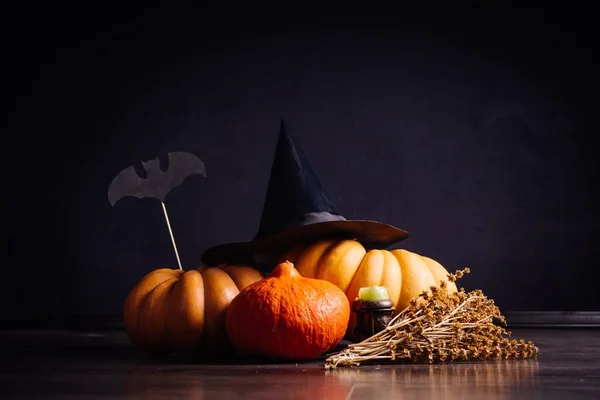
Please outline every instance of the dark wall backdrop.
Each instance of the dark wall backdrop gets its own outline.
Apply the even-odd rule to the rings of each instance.
[[[409,230],[410,238],[396,245],[431,256],[450,269],[471,266],[472,274],[462,280],[466,288],[480,287],[505,310],[599,310],[596,231],[598,170],[594,137],[598,130],[597,72],[594,68],[593,25],[586,9],[516,9],[432,8],[428,10],[338,7],[257,9],[231,5],[187,10],[33,9],[6,15],[18,23],[8,42],[7,107],[5,151],[7,260],[2,305],[4,320],[95,313],[120,313],[126,293],[144,274],[157,267],[177,267],[159,202],[126,198],[112,208],[107,199],[108,184],[121,169],[170,151],[192,151],[206,163],[208,175],[191,177],[169,195],[166,202],[184,267],[197,267],[203,250],[215,244],[252,238],[257,229],[281,116],[285,119],[345,217],[377,219]]]

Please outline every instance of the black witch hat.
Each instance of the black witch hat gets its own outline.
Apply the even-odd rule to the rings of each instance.
[[[385,248],[407,237],[408,232],[381,222],[366,220],[347,220],[337,211],[303,152],[295,143],[293,137],[286,129],[282,118],[276,150],[258,232],[252,241],[222,244],[208,249],[202,254],[202,262],[208,265],[249,263],[268,268],[272,267],[280,254],[295,245],[327,238],[348,239],[355,239],[368,248]]]

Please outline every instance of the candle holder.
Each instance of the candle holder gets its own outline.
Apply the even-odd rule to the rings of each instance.
[[[355,312],[357,319],[357,324],[354,330],[355,336],[361,341],[362,341],[382,331],[388,324],[392,317],[393,312],[395,311],[392,300],[388,299],[371,301],[365,300],[355,300],[352,305],[352,311]]]

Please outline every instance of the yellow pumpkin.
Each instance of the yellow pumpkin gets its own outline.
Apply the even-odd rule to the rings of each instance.
[[[260,272],[249,266],[241,265],[205,267],[186,271],[166,268],[151,271],[132,288],[126,299],[124,307],[124,325],[126,332],[132,343],[142,349],[156,353],[161,353],[175,350],[201,352],[207,354],[213,354],[227,351],[231,349],[225,330],[225,318],[227,309],[235,296],[247,286],[263,278]]]
[[[322,279],[329,281],[345,292],[350,304],[354,301],[361,287],[376,286],[385,286],[397,312],[401,311],[408,306],[411,300],[432,286],[439,286],[442,279],[446,281],[448,292],[458,291],[455,283],[448,280],[446,269],[440,264],[432,259],[404,249],[389,250],[372,249],[368,251],[356,240],[322,240],[307,245],[301,244],[293,247],[280,257],[280,262],[287,261],[292,262],[302,277]],[[354,313],[352,312],[347,330],[346,337],[352,338],[356,321]]]

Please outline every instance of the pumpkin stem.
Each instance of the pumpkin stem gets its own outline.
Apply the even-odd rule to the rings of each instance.
[[[271,276],[292,278],[300,276],[299,272],[295,269],[294,264],[286,260],[286,261],[282,262],[276,266],[274,270],[272,271]]]

